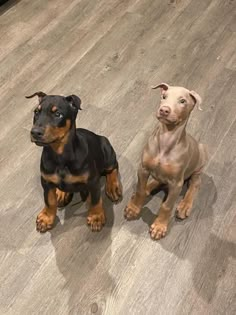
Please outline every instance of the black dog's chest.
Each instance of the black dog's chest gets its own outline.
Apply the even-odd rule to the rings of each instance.
[[[72,175],[72,173],[68,168],[67,166],[63,168],[57,167],[55,170],[55,172],[62,182],[63,181],[65,181],[63,180],[67,177],[65,176]]]
[[[55,167],[54,170],[49,173],[42,172],[42,176],[46,181],[54,184],[60,189],[64,191],[78,191],[82,188],[83,188],[86,183],[87,185],[89,175],[87,171],[84,170],[82,171],[77,170],[72,172],[69,168],[70,167],[64,166],[66,167]]]

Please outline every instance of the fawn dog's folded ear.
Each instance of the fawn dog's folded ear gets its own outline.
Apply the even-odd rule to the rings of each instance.
[[[38,96],[39,102],[40,103],[41,102],[43,97],[47,96],[48,95],[41,91],[38,92],[36,92],[33,94],[28,96],[24,96],[28,99],[29,98],[34,98],[32,97]]]
[[[170,86],[166,83],[162,83],[155,86],[150,87],[153,89],[155,89],[160,88],[161,90],[161,94],[163,91],[167,91],[169,87]]]
[[[81,105],[81,100],[78,96],[74,95],[70,95],[66,97],[65,97],[67,101],[71,104],[72,108],[78,111],[78,110],[82,110]]]
[[[197,109],[202,110],[201,106],[200,106],[202,102],[202,99],[198,93],[194,91],[189,91],[190,95],[193,99],[195,103],[195,105],[199,108]]]

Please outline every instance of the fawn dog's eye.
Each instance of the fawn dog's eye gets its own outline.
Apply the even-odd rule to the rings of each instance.
[[[186,100],[184,99],[180,99],[180,103],[183,104],[187,103],[186,102]]]

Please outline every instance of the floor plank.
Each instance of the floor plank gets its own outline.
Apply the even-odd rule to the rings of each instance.
[[[236,311],[236,263],[235,205],[236,201],[235,165],[236,149],[236,106],[236,52],[235,4],[233,0],[220,1],[200,0],[157,1],[145,0],[74,0],[69,2],[65,0],[37,1],[22,0],[3,5],[0,10],[0,91],[1,95],[0,110],[1,131],[0,136],[0,211],[1,220],[0,233],[1,238],[0,253],[0,313],[9,315],[22,314],[100,314],[115,315],[192,314],[233,315]],[[25,100],[24,96],[38,90],[64,95],[77,94],[82,98],[82,109],[77,120],[77,125],[108,136],[117,152],[125,197],[120,204],[113,205],[104,197],[108,221],[102,232],[94,234],[86,227],[86,206],[77,198],[65,209],[58,212],[58,221],[55,228],[42,236],[35,232],[35,218],[43,204],[42,191],[39,178],[39,163],[41,150],[30,143],[29,137],[35,100]],[[166,238],[158,242],[153,242],[148,235],[148,227],[154,219],[164,195],[160,193],[146,202],[140,220],[127,223],[123,217],[123,210],[135,187],[137,168],[144,143],[156,125],[155,111],[159,101],[159,93],[150,88],[159,82],[166,82],[196,90],[203,98],[203,111],[194,110],[188,123],[188,131],[200,141],[208,144],[210,155],[209,162],[203,175],[203,183],[191,216],[185,222],[177,222],[173,217],[170,232]]]

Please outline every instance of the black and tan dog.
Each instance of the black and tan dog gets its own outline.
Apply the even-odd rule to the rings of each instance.
[[[101,197],[100,178],[102,175],[106,176],[106,193],[112,201],[118,201],[122,194],[121,188],[121,184],[118,177],[118,164],[114,150],[107,138],[97,135],[90,131],[80,128],[76,129],[75,121],[78,112],[81,108],[81,101],[79,97],[75,95],[66,96],[48,95],[42,92],[37,92],[32,95],[26,97],[27,99],[38,95],[39,103],[34,112],[34,117],[33,126],[31,130],[31,139],[37,146],[43,146],[43,150],[41,158],[41,183],[44,190],[44,194],[45,206],[39,214],[36,221],[36,228],[40,233],[52,228],[56,217],[57,207],[66,206],[72,199],[74,192],[80,192],[83,200],[87,199],[89,204],[89,210],[87,218],[87,222],[91,227],[91,231],[100,231],[105,222],[105,216]]]

